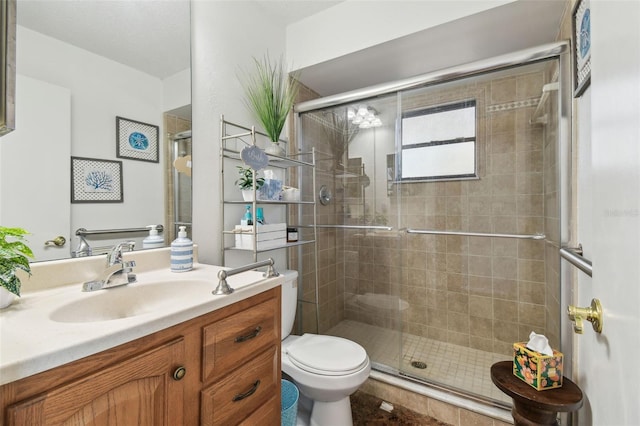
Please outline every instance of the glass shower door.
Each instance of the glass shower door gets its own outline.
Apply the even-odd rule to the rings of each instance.
[[[398,232],[396,202],[391,201],[398,196],[393,185],[393,171],[395,159],[395,134],[396,96],[392,95],[348,105],[301,114],[302,151],[314,146],[318,154],[317,165],[317,188],[324,187],[329,200],[321,200],[318,209],[319,266],[320,274],[320,332],[345,337],[362,345],[367,351],[372,362],[381,369],[398,371],[401,351],[401,327],[400,310],[406,308],[407,302],[401,299],[402,265],[401,251],[402,239]]]
[[[469,69],[467,76],[443,70],[439,82],[428,76],[422,86],[323,109],[311,110],[314,100],[300,107],[301,142],[306,149],[314,145],[325,158],[318,161],[320,183],[331,190],[332,200],[318,209],[318,223],[332,230],[320,245],[330,249],[320,262],[333,283],[320,293],[320,332],[346,337],[364,346],[376,368],[491,401],[508,403],[508,398],[493,385],[489,376],[491,364],[512,357],[513,343],[527,340],[531,331],[548,336],[551,347],[560,347],[560,198],[560,163],[567,145],[567,130],[561,127],[560,93],[566,93],[561,76],[567,76],[567,58],[546,54],[516,67],[510,61],[496,61],[503,68],[480,72]]]

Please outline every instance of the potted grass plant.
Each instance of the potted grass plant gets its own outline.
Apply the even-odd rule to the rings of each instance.
[[[266,150],[268,153],[282,156],[286,154],[283,148],[279,146],[279,139],[287,118],[296,98],[299,89],[298,74],[290,75],[286,72],[284,61],[282,57],[276,61],[272,61],[267,53],[262,59],[254,59],[254,68],[251,72],[247,72],[239,77],[246,95],[245,102],[254,117],[261,124],[272,143]]]
[[[16,271],[20,269],[30,274],[31,272],[29,258],[33,258],[33,252],[25,243],[25,236],[29,232],[20,228],[11,228],[0,226],[0,309],[9,306],[13,301],[16,296],[20,296],[21,283],[20,278],[16,275]]]

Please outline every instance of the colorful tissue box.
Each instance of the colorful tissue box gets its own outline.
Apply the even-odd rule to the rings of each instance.
[[[553,349],[553,355],[549,356],[531,350],[526,347],[526,342],[514,343],[514,353],[513,374],[539,391],[561,387],[562,386],[563,354]]]

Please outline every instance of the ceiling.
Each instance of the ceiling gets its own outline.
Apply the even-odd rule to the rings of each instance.
[[[554,41],[567,0],[519,0],[490,10],[387,42],[379,45],[303,69],[300,77],[303,83],[323,96],[340,93],[380,83],[393,81]],[[190,57],[190,0],[18,0],[18,24],[75,45],[163,79],[189,67]],[[284,25],[297,21],[340,3],[340,1],[306,0],[251,0],[264,12]]]
[[[496,56],[556,41],[562,16],[567,4],[566,0],[520,0],[400,38],[369,48],[302,69],[300,81],[324,97],[378,84],[395,81],[450,67]]]
[[[129,66],[162,79],[188,68],[190,64],[190,0],[18,0],[17,15],[19,25],[47,35]],[[258,0],[252,2],[285,25],[316,13],[341,2],[337,1],[277,0]]]

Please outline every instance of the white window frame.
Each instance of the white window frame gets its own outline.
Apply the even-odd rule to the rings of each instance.
[[[404,182],[421,181],[477,179],[477,103],[475,99],[470,99],[406,112],[402,114],[401,131],[400,155],[397,180]],[[439,121],[443,128],[433,128],[434,121]],[[440,114],[439,118],[434,120],[436,114]],[[472,114],[471,120],[468,114]]]

